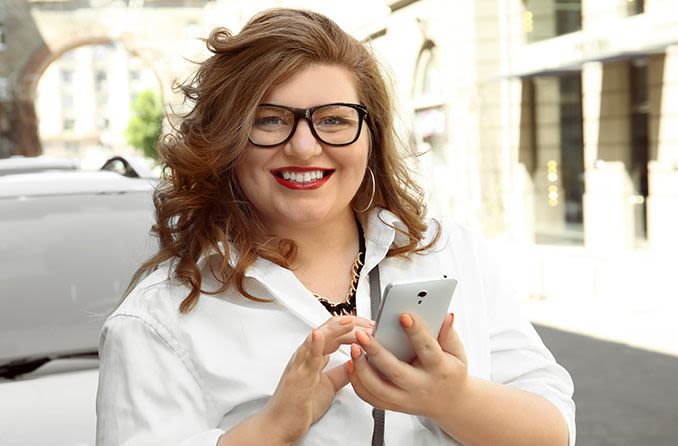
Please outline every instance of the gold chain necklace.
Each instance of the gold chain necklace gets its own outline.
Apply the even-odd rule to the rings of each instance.
[[[359,251],[351,267],[352,278],[348,292],[345,301],[337,304],[332,303],[326,298],[315,293],[312,293],[327,310],[331,314],[335,316],[348,315],[356,315],[356,297],[357,287],[365,257],[365,243],[364,236],[361,225],[357,222],[359,234]]]
[[[355,297],[361,269],[362,270],[364,253],[361,250],[356,257],[352,266],[352,278],[345,302],[335,304],[327,300],[326,298],[314,293],[313,294],[328,311],[334,316],[349,315],[356,315],[356,301]]]

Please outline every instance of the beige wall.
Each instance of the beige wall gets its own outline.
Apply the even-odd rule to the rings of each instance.
[[[649,180],[650,194],[648,201],[648,237],[652,246],[659,249],[678,249],[678,83],[678,46],[669,46],[664,58],[654,56],[650,76],[650,95],[653,101],[650,113],[650,121],[651,135],[656,135],[651,142],[651,147],[657,149],[650,164]]]

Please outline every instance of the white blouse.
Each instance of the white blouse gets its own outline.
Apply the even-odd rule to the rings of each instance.
[[[270,303],[251,301],[232,288],[218,295],[201,295],[196,307],[186,315],[177,310],[189,289],[168,278],[171,270],[164,265],[143,280],[107,320],[101,332],[99,350],[101,359],[97,403],[97,445],[157,445],[214,446],[221,434],[261,409],[272,394],[289,359],[311,330],[329,319],[329,313],[299,281],[291,271],[259,258],[246,273],[245,288],[257,297],[272,299]],[[455,325],[466,350],[469,374],[539,394],[557,406],[569,424],[570,446],[575,442],[573,383],[567,371],[557,364],[529,322],[521,316],[518,299],[480,238],[455,225],[441,221],[441,239],[425,255],[413,254],[406,258],[384,258],[391,244],[403,243],[403,236],[392,227],[405,227],[391,212],[374,209],[362,223],[365,230],[366,253],[356,296],[358,315],[370,319],[369,271],[379,264],[382,291],[390,281],[447,276],[459,281],[450,309],[455,315]],[[373,423],[370,406],[357,397],[350,384],[340,391],[324,416],[313,425],[298,445],[370,445]],[[454,445],[458,444],[428,418],[386,411],[385,445]],[[217,289],[219,284],[210,273],[210,262],[217,257],[206,255],[198,262],[203,272],[203,290]],[[329,369],[350,359],[349,346],[343,346],[330,357]],[[435,223],[429,226],[429,239],[437,228]]]

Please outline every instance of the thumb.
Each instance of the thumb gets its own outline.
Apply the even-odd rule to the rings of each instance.
[[[443,350],[451,354],[459,359],[466,364],[467,362],[464,347],[454,327],[454,314],[450,313],[446,318],[440,331],[438,338],[439,343]]]

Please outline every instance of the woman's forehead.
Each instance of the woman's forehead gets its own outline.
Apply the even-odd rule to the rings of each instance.
[[[358,103],[358,97],[354,77],[346,68],[336,65],[312,64],[305,67],[273,84],[262,99],[261,103],[272,103],[302,108],[336,102],[343,102]]]

